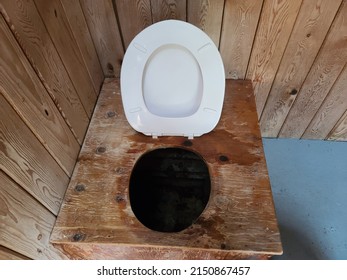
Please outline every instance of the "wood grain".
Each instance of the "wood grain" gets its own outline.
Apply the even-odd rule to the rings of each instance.
[[[42,18],[55,46],[76,89],[79,95],[80,99],[84,101],[86,111],[90,115],[94,108],[96,101],[96,96],[99,94],[94,89],[92,81],[87,69],[80,50],[71,30],[64,10],[59,0],[51,0],[48,6],[46,0],[34,0],[37,8]]]
[[[223,14],[224,4],[224,0],[187,0],[187,16],[188,22],[198,27],[204,31],[213,41],[218,48],[219,46]]]
[[[124,53],[121,36],[112,3],[112,0],[100,0],[96,1],[92,0],[80,0],[81,5],[94,43],[105,77],[119,77],[121,64]]]
[[[80,5],[79,1],[69,0],[60,0],[62,4],[66,17],[69,23],[70,28],[81,53],[94,87],[94,89],[97,95],[99,94],[104,78],[103,71],[100,64],[98,56],[95,49],[94,44],[89,31],[82,9]]]
[[[113,257],[108,253],[127,247],[136,252],[136,248],[143,247],[141,255],[118,254],[124,258],[152,257],[151,251],[155,251],[154,258],[166,258],[168,252],[176,251],[177,255],[173,254],[174,258],[185,258],[184,254],[178,255],[177,250],[199,250],[206,253],[199,254],[195,257],[230,258],[236,253],[256,256],[278,254],[282,251],[269,181],[257,118],[253,92],[250,81],[239,81],[227,80],[225,101],[221,119],[214,131],[194,139],[187,143],[187,139],[183,137],[162,137],[155,139],[138,133],[132,129],[126,120],[122,107],[119,85],[119,80],[106,79],[97,104],[86,139],[69,186],[51,238],[53,243],[62,245],[67,251],[80,250],[80,254],[69,257],[84,258],[105,258]],[[211,196],[206,208],[196,222],[185,230],[173,233],[164,233],[150,230],[142,225],[133,214],[129,199],[128,187],[130,174],[135,163],[144,152],[155,149],[173,146],[191,150],[201,155],[208,166],[211,176]],[[193,257],[192,251],[188,256]]]
[[[185,21],[186,21],[186,0],[150,0],[151,6],[152,17],[152,21],[153,23],[158,22],[163,20],[174,19]]]
[[[263,137],[277,137],[278,134],[287,116],[292,105],[298,94],[292,95],[293,90],[299,91],[310,69],[323,42],[341,3],[341,0],[327,1],[317,0],[311,1],[304,1],[302,5],[292,33],[274,81],[265,107],[260,121],[262,134]]]
[[[38,13],[33,1],[21,1],[3,0],[0,4],[1,13],[5,15],[6,20],[10,23],[13,32],[22,49],[31,63],[36,72],[62,115],[79,142],[81,144],[88,126],[89,120],[83,105],[83,100],[81,102],[72,82],[51,40],[43,22]]]
[[[347,22],[346,18],[347,10],[347,2],[343,1],[338,14],[335,19],[324,43],[292,107],[280,132],[279,137],[290,137],[299,138],[302,136],[310,122],[321,105],[335,81],[340,74],[347,60]]]
[[[297,16],[302,0],[285,1],[281,0],[265,0],[264,3],[250,60],[246,76],[247,79],[251,79],[253,83],[256,100],[258,116],[260,118],[262,112],[279,65]]]
[[[37,76],[6,24],[2,17],[0,17],[0,35],[2,55],[0,57],[0,91],[34,133],[35,135],[69,176],[71,175],[80,147],[67,125]]]
[[[0,247],[0,260],[25,260],[29,259],[29,258],[20,254],[5,247],[1,246]]]
[[[69,179],[63,171],[19,117],[1,94],[0,101],[1,106],[0,115],[0,167],[8,174],[29,193],[49,209],[52,213],[57,214],[59,210]]]
[[[259,18],[263,3],[263,1],[252,1],[254,0],[239,1],[225,0],[224,17],[221,37],[220,52],[224,62],[226,78],[237,79],[244,79],[245,77],[254,39]]]
[[[347,66],[345,65],[344,69],[335,83],[328,95],[315,115],[315,116],[307,128],[302,138],[313,139],[325,139],[337,123],[347,109],[346,87],[347,83]]]
[[[328,140],[332,140],[347,141],[347,109],[346,112],[344,114],[337,123],[332,130],[328,135],[326,139]]]
[[[127,48],[130,43],[135,36],[141,31],[148,26],[152,24],[151,5],[150,0],[115,0],[120,26],[121,31],[125,48]]]
[[[0,220],[2,226],[0,228],[0,245],[4,246],[21,254],[30,258],[37,259],[67,259],[59,250],[54,248],[49,242],[49,237],[55,221],[55,216],[24,191],[0,170],[0,209],[1,213]]]

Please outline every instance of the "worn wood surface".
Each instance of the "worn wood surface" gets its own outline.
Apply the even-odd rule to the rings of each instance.
[[[332,130],[328,135],[326,139],[331,140],[336,140],[347,141],[347,110],[337,123]]]
[[[21,254],[30,258],[37,259],[59,259],[66,258],[59,249],[55,249],[49,242],[50,234],[55,221],[55,216],[50,212],[10,179],[4,172],[0,170],[0,211],[1,209],[0,221],[1,225],[0,230],[0,245],[16,251]]]
[[[187,6],[186,0],[150,0],[151,4],[152,20],[153,23],[164,20],[173,19],[181,20],[186,21],[186,4]]]
[[[29,259],[29,258],[20,254],[5,247],[1,246],[0,247],[0,260],[25,260]]]
[[[109,252],[120,252],[115,257],[138,258],[137,253],[131,254],[121,250],[122,246],[135,247],[128,252],[152,250],[156,258],[164,257],[168,250],[202,250],[196,257],[223,258],[231,258],[234,253],[250,255],[265,255],[280,254],[282,250],[269,181],[258,124],[252,87],[250,81],[227,81],[226,96],[221,120],[214,131],[190,141],[182,137],[162,137],[154,139],[136,132],[130,127],[125,118],[122,107],[118,80],[106,79],[87,135],[52,235],[52,243],[59,244],[72,254],[76,250],[76,258],[97,258],[110,257]],[[133,214],[129,200],[128,187],[131,171],[137,159],[146,151],[158,148],[175,146],[185,148],[196,152],[205,159],[211,174],[211,195],[206,209],[193,225],[179,233],[163,233],[150,230],[143,226]],[[108,248],[103,256],[99,248]],[[193,252],[181,255],[193,257]]]
[[[254,39],[259,18],[263,3],[263,1],[255,1],[251,0],[243,1],[227,1],[225,3],[223,23],[220,50],[224,62],[226,78],[239,79],[244,79],[245,77]]]

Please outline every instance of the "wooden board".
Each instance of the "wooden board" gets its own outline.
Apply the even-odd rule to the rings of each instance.
[[[223,15],[224,4],[224,0],[187,0],[187,21],[193,24],[203,30],[213,41],[219,49],[220,36],[221,32],[221,27]]]
[[[37,259],[67,259],[59,250],[54,248],[49,242],[49,237],[55,221],[55,216],[24,191],[0,170],[0,208],[1,212],[0,221],[1,225],[0,230],[0,245],[4,246],[21,254],[30,258]]]
[[[243,1],[237,1],[227,0],[225,3],[223,24],[221,37],[220,52],[224,62],[226,78],[237,79],[244,79],[245,77],[254,39],[255,34],[259,18],[263,3],[263,1],[255,1],[251,0]]]
[[[88,107],[84,107],[90,116],[94,108],[98,92],[94,90],[93,83],[84,61],[80,50],[71,30],[64,10],[59,0],[51,0],[48,6],[46,0],[34,0],[37,8],[42,18],[56,48],[59,53],[67,71],[69,74],[81,100],[84,100]]]
[[[299,138],[302,136],[310,122],[321,105],[336,80],[340,74],[347,60],[347,39],[346,41],[347,25],[346,15],[347,13],[347,2],[343,1],[338,14],[335,19],[324,43],[294,103],[284,123],[279,135],[281,137],[286,137]]]
[[[3,95],[19,114],[24,121],[34,133],[35,135],[46,148],[68,175],[71,175],[79,150],[79,145],[43,86],[16,41],[3,19],[0,16],[0,37],[2,52],[0,59],[0,90]]]
[[[150,3],[151,3],[152,21],[153,23],[169,19],[175,19],[179,20],[186,21],[186,0],[151,0]]]
[[[103,71],[101,67],[99,59],[95,49],[94,44],[89,31],[82,9],[79,1],[67,0],[60,0],[61,2],[70,27],[76,42],[82,55],[85,65],[86,66],[93,84],[95,92],[98,95],[101,89],[102,84],[104,79]]]
[[[262,134],[263,137],[277,137],[278,134],[287,116],[292,105],[298,94],[290,94],[294,90],[299,91],[317,55],[341,3],[341,0],[328,1],[316,0],[304,1],[302,5],[292,33],[278,71],[275,78],[265,107],[260,121]]]
[[[81,0],[80,2],[96,49],[105,77],[119,77],[121,64],[123,58],[124,52],[121,36],[112,3],[112,0],[100,0],[96,1],[92,0]]]
[[[347,109],[346,111],[329,134],[326,139],[328,140],[332,140],[347,141]]]
[[[59,55],[54,46],[42,20],[38,13],[34,4],[32,1],[18,1],[14,2],[10,0],[2,0],[0,6],[1,12],[5,15],[6,19],[10,24],[16,38],[27,57],[30,61],[32,65],[60,112],[81,145],[89,122],[88,116],[84,108],[84,102],[79,97]]]
[[[253,83],[256,100],[258,116],[260,117],[262,112],[278,68],[297,16],[302,0],[285,1],[279,0],[265,0],[264,3],[250,60],[246,76],[247,79],[251,79]]]
[[[133,38],[141,31],[146,27],[152,24],[151,4],[149,0],[115,0],[118,17],[119,18],[120,28],[122,35],[125,49],[127,48]]]
[[[30,259],[20,254],[5,247],[1,246],[0,247],[0,260],[25,260]]]
[[[249,257],[261,257],[265,255],[281,254],[282,250],[258,123],[252,87],[250,81],[239,81],[227,80],[225,101],[221,119],[214,131],[189,141],[183,137],[160,137],[156,140],[138,133],[132,129],[126,120],[122,107],[118,80],[106,79],[83,147],[52,234],[52,242],[63,247],[71,258],[166,258],[178,258],[193,257],[196,250],[196,258],[232,258],[239,254]],[[164,233],[150,230],[142,225],[134,215],[129,200],[128,185],[131,171],[136,161],[146,151],[165,147],[179,147],[191,150],[201,155],[207,164],[211,175],[211,194],[207,207],[195,223],[183,231],[172,233]],[[181,250],[193,252],[183,254]]]

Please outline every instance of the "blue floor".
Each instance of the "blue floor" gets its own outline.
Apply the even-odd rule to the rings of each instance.
[[[347,142],[334,142],[311,140],[273,139],[263,139],[265,152],[281,235],[284,254],[273,259],[347,259]]]

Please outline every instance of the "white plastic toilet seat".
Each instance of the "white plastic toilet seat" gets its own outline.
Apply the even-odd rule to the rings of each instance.
[[[168,20],[151,25],[138,34],[130,44],[125,54],[121,70],[121,91],[123,106],[127,120],[134,129],[147,135],[158,136],[187,136],[191,138],[210,132],[217,124],[220,118],[224,99],[225,83],[225,74],[222,60],[218,50],[211,39],[202,31],[196,27],[186,22],[174,20]]]

